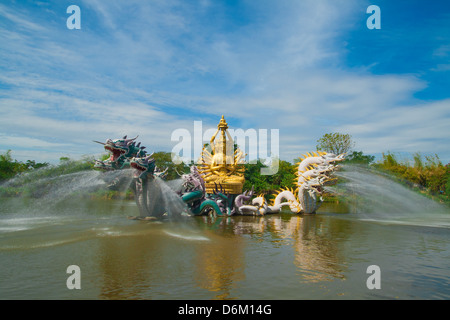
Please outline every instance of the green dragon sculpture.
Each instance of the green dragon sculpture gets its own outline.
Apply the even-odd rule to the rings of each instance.
[[[230,204],[229,197],[221,188],[219,191],[218,185],[212,194],[208,194],[206,191],[205,182],[197,167],[193,165],[190,168],[190,173],[181,175],[182,182],[182,188],[178,193],[181,198],[187,205],[191,214],[196,215],[202,215],[206,213],[215,216],[230,216],[232,208]]]
[[[104,145],[105,150],[110,152],[110,157],[106,160],[96,160],[94,166],[95,169],[103,170],[105,171],[123,169],[130,168],[130,162],[132,158],[136,157],[140,158],[146,156],[145,147],[140,147],[140,142],[136,145],[135,139],[136,141],[137,137],[129,140],[126,135],[121,139],[107,139],[105,143],[93,140],[95,142]]]
[[[161,170],[156,166],[155,161],[152,156],[153,154],[148,155],[140,143],[136,144],[136,138],[130,139],[125,136],[121,139],[107,139],[105,143],[94,141],[95,142],[104,145],[105,150],[110,153],[110,157],[106,160],[96,160],[94,166],[95,169],[107,172],[115,170],[133,169],[133,178],[130,184],[140,215],[137,219],[145,219],[149,217],[162,218],[167,212],[166,208],[157,205],[162,196],[163,190],[156,185],[160,179],[164,179],[167,174],[167,169]],[[183,182],[181,190],[175,191],[186,206],[186,208],[178,208],[180,212],[173,212],[172,217],[180,215],[183,213],[195,215],[202,215],[206,213],[219,216],[224,215],[231,215],[231,206],[223,204],[228,202],[228,197],[219,191],[213,194],[207,194],[204,181],[196,166],[192,166],[190,174],[185,174],[181,176]],[[123,181],[116,177],[109,185],[110,189],[124,182]],[[167,192],[175,192],[171,190],[164,190]]]

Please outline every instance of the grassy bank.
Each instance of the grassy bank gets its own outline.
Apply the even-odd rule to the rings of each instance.
[[[383,154],[382,160],[372,165],[372,167],[393,177],[396,181],[405,185],[413,190],[441,203],[450,204],[450,163],[444,166],[437,155],[431,156],[423,156],[419,153],[414,154],[412,159],[407,159],[399,160],[395,154],[389,153]]]

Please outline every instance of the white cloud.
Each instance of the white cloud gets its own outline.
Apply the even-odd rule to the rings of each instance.
[[[393,149],[412,151],[430,151],[437,147],[429,142],[449,143],[448,118],[448,100],[437,102],[422,102],[413,97],[428,85],[415,75],[372,75],[370,67],[349,70],[343,63],[346,53],[342,38],[359,20],[361,2],[347,1],[316,1],[268,2],[266,6],[256,2],[242,2],[239,9],[247,13],[241,21],[233,17],[224,4],[212,1],[195,4],[183,1],[145,3],[133,1],[82,1],[82,30],[77,33],[44,21],[39,17],[5,7],[3,16],[16,25],[26,18],[28,23],[21,29],[4,30],[5,42],[0,52],[5,72],[0,73],[0,81],[7,86],[0,93],[0,131],[3,136],[12,137],[29,157],[33,144],[48,145],[50,153],[59,148],[76,155],[95,153],[100,149],[90,141],[138,135],[148,149],[169,151],[174,143],[170,141],[171,132],[178,128],[193,128],[193,120],[202,120],[214,127],[222,114],[243,129],[252,128],[280,129],[281,159],[291,160],[302,153],[313,150],[322,134],[335,131],[350,133],[364,152],[375,153]],[[436,48],[434,55],[439,58],[448,53],[447,47]],[[4,149],[14,148],[14,141],[10,140]],[[450,159],[448,151],[442,158]]]
[[[350,124],[340,129],[349,133],[358,138],[359,143],[370,153],[375,153],[390,150],[406,151],[412,153],[417,152],[436,153],[445,154],[446,148],[450,135],[450,127],[448,123],[450,115],[450,100],[443,100],[443,101],[424,103],[418,105],[404,106],[391,109],[387,109],[379,113],[359,124]]]
[[[28,147],[37,148],[59,148],[61,149],[68,146],[68,144],[60,143],[54,143],[44,140],[33,138],[27,137],[9,136],[2,134],[1,133],[0,138],[3,141],[8,141],[8,145],[9,144],[17,148],[30,148]]]
[[[25,14],[23,14],[14,10],[12,10],[5,5],[0,4],[0,9],[1,15],[15,24],[18,28],[28,30],[35,32],[41,32],[45,30],[45,27],[44,27],[38,23],[33,23],[35,22],[31,21],[29,16]]]

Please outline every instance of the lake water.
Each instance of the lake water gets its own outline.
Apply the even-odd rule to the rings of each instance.
[[[284,214],[261,217],[232,217],[213,220],[207,217],[191,217],[178,221],[153,222],[130,220],[126,216],[139,214],[133,201],[67,199],[61,203],[45,210],[32,204],[3,203],[0,221],[0,299],[450,299],[450,230],[446,224],[423,223],[380,219],[375,215],[370,219],[359,213],[343,213],[341,205],[323,206],[318,214],[304,216]],[[69,265],[79,265],[81,289],[68,290],[66,282],[70,275],[66,272]],[[366,282],[371,275],[366,270],[372,264],[380,267],[381,289],[368,289]],[[21,212],[10,212],[14,208],[28,208]],[[442,215],[437,212],[437,221],[442,222]],[[433,213],[426,214],[429,220]]]

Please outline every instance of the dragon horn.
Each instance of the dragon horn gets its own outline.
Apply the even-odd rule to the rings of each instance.
[[[93,140],[93,142],[99,143],[100,144],[105,145],[105,143]]]
[[[139,135],[138,135],[134,138],[130,139],[126,139],[127,136],[123,136],[125,137],[122,139],[124,139],[126,143],[130,143],[138,138]]]

